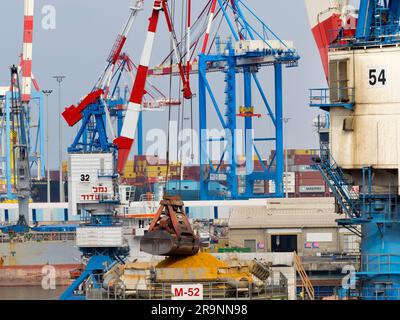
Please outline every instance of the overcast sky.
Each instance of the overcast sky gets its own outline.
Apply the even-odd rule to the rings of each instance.
[[[115,39],[127,17],[130,0],[36,0],[35,15],[36,20],[34,38],[33,69],[42,89],[51,89],[56,90],[50,98],[50,139],[51,153],[50,158],[53,168],[58,160],[57,148],[58,142],[58,109],[56,83],[52,75],[66,75],[62,90],[62,100],[63,108],[75,103],[90,90],[105,66],[105,60]],[[258,0],[247,0],[248,5],[284,40],[293,40],[301,59],[298,68],[284,69],[284,116],[291,118],[288,127],[287,144],[289,148],[317,148],[317,138],[311,121],[319,112],[308,107],[308,88],[325,87],[326,83],[317,49],[309,28],[303,1],[299,0],[264,1]],[[0,1],[0,10],[2,14],[0,21],[1,56],[0,63],[0,86],[9,85],[9,65],[18,62],[18,56],[21,52],[22,42],[23,0]],[[146,10],[140,13],[127,42],[125,49],[135,62],[139,60],[147,28],[147,21],[152,1],[146,2]],[[145,114],[145,131],[155,127],[164,128],[168,120],[166,112]],[[166,55],[169,43],[162,30],[156,40],[155,51],[150,64],[159,64],[161,57]],[[42,10],[45,5],[52,5],[56,10],[56,28],[52,30],[44,30],[41,25],[43,17]],[[260,76],[267,95],[273,101],[272,68],[265,68]],[[71,143],[76,130],[63,125],[65,157],[66,149]],[[268,125],[260,120],[255,126],[261,134],[268,131]],[[259,109],[260,99],[254,94],[254,106]],[[214,88],[224,88],[219,79]],[[163,86],[162,81],[159,87],[168,93],[168,87]],[[193,90],[197,92],[197,82],[194,78]],[[160,28],[165,30],[165,22],[161,21]],[[198,116],[195,112],[195,123],[197,127]],[[176,0],[178,5],[182,0]]]

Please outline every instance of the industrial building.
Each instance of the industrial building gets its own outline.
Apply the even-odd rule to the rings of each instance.
[[[346,229],[337,225],[336,221],[337,217],[336,207],[334,198],[303,198],[299,199],[272,199],[264,206],[233,209],[229,220],[229,241],[231,246],[250,247],[252,252],[291,252],[295,251],[302,256],[317,256],[323,254],[358,254],[359,241],[353,233]]]

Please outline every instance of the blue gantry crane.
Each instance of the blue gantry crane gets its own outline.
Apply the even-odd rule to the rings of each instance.
[[[261,197],[280,197],[284,196],[283,183],[284,164],[283,157],[283,91],[282,72],[283,66],[296,67],[300,58],[291,41],[282,41],[256,14],[243,0],[226,1],[218,0],[219,7],[230,31],[230,39],[222,43],[218,35],[216,41],[217,54],[203,52],[199,56],[199,115],[200,177],[200,196],[201,200],[220,199],[245,199]],[[275,85],[274,98],[275,107],[271,106],[259,77],[262,67],[274,67],[274,81]],[[207,74],[214,66],[224,73],[225,91],[224,105],[218,104],[214,88],[218,88]],[[207,130],[211,128],[207,115],[211,113],[210,109],[214,109],[216,117],[222,129],[222,134],[218,137],[208,135]],[[272,181],[276,184],[275,192],[259,194],[254,192],[254,181]],[[213,162],[208,150],[213,143],[224,143],[224,150],[218,163]],[[269,136],[256,136],[260,130],[255,130],[255,119],[259,119],[273,134]],[[238,158],[240,138],[244,138],[245,171],[239,174],[239,167],[244,165]],[[225,185],[229,192],[218,195],[211,193],[213,186],[217,182]],[[266,164],[259,151],[275,150],[272,160]],[[254,104],[253,86],[255,86],[261,98],[263,106],[256,108]],[[254,168],[254,159],[259,161],[262,167],[261,171]],[[238,75],[243,75],[243,88],[238,85]],[[238,136],[241,119],[244,123],[244,131]],[[237,101],[241,90],[245,101]],[[244,181],[243,187],[239,188],[239,176]],[[267,112],[262,116],[263,109]]]

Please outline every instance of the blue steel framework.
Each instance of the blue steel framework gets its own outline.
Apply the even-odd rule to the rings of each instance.
[[[61,295],[60,300],[86,300],[86,295],[81,293],[81,286],[90,281],[95,289],[102,288],[102,275],[112,268],[114,265],[119,263],[124,264],[126,258],[129,254],[129,247],[124,246],[122,247],[107,247],[79,248],[82,253],[87,257],[89,257],[89,260],[84,270],[78,278],[74,281],[72,285],[67,288],[65,292]],[[112,213],[108,214],[97,214],[93,213],[88,215],[90,216],[89,221],[77,228],[112,228],[119,224],[114,219]]]
[[[359,195],[352,192],[352,183],[348,181],[340,167],[336,164],[327,147],[321,144],[321,152],[320,157],[315,159],[318,168],[331,188],[346,217],[337,220],[339,224],[353,231],[361,237],[361,257],[360,270],[356,273],[357,289],[353,291],[348,291],[344,293],[366,300],[400,300],[400,199],[397,188],[389,189],[379,194],[373,193],[372,168],[366,167],[362,169],[362,188]],[[359,17],[356,33],[356,39],[343,39],[333,47],[342,47],[348,50],[362,47],[366,50],[381,45],[398,45],[400,41],[400,1],[361,0],[360,4]],[[349,107],[340,102],[332,105],[321,103],[318,107],[327,111],[332,107]],[[315,95],[311,94],[311,106],[318,106],[313,99]],[[361,225],[361,233],[357,230]]]
[[[108,108],[111,119],[116,119],[116,124],[117,134],[120,135],[124,118],[125,108],[127,104],[128,88],[126,87],[122,98],[121,94],[120,81],[126,65],[126,61],[124,59],[119,65],[112,77],[114,81],[113,88],[106,100],[98,99],[93,103],[87,106],[82,112],[82,118],[78,132],[72,144],[68,149],[68,153],[93,152],[112,152],[116,156],[116,150],[115,146],[108,138],[105,108]],[[102,279],[100,275],[106,272],[117,263],[123,263],[129,252],[129,248],[102,247],[100,248],[95,247],[93,248],[79,248],[83,255],[89,259],[89,260],[84,270],[78,278],[72,283],[60,297],[61,300],[85,300],[86,296],[80,292],[81,287],[90,280],[94,288],[102,288]],[[81,227],[88,228],[111,228],[117,225],[113,217],[113,212],[100,214],[87,212],[87,217],[88,221]],[[138,134],[141,140],[142,133],[140,126]],[[138,147],[140,153],[142,142],[140,142]],[[113,171],[112,176],[117,175]],[[115,204],[120,203],[117,200]]]
[[[200,199],[204,200],[225,199],[244,199],[260,197],[283,197],[283,173],[284,169],[283,152],[283,107],[282,64],[292,67],[297,66],[299,57],[295,51],[291,49],[241,0],[234,0],[226,6],[222,0],[217,0],[236,44],[240,40],[261,40],[266,49],[250,51],[243,54],[237,54],[229,40],[223,53],[211,54],[199,54],[199,101],[200,173]],[[257,88],[268,113],[268,117],[275,132],[274,137],[254,137],[253,118],[259,116],[254,113],[252,90],[253,82]],[[218,104],[207,76],[207,69],[210,64],[222,66],[225,74],[226,90],[225,111]],[[240,194],[238,186],[237,139],[238,116],[244,117],[246,173],[244,177],[245,185],[245,192]],[[275,113],[271,108],[257,75],[260,67],[274,65],[275,85]],[[207,93],[211,101],[220,123],[225,133],[222,137],[214,139],[208,138],[207,133],[208,126],[207,119]],[[276,152],[273,160],[267,166],[263,163],[260,153],[255,142],[274,142]],[[209,144],[216,141],[225,142],[226,146],[220,161],[215,168],[207,152]],[[256,180],[260,181],[274,180],[276,189],[274,194],[262,195],[253,193],[254,184]],[[210,195],[209,187],[215,177],[227,185],[230,194]],[[242,73],[244,80],[244,105],[238,111],[237,104],[237,92],[236,79],[237,73]],[[249,16],[261,24],[262,32],[258,32],[249,22],[244,15],[245,9]],[[254,152],[263,167],[263,171],[253,171],[253,156]],[[283,49],[275,49],[268,40],[272,38],[277,40]],[[236,30],[227,9],[232,11],[237,28]],[[215,47],[220,48],[218,39]],[[275,163],[275,170],[271,169]]]
[[[108,108],[111,118],[116,120],[117,135],[120,136],[125,114],[125,106],[127,105],[129,97],[129,89],[126,85],[122,96],[121,91],[120,82],[123,74],[126,70],[126,60],[122,60],[113,76],[115,82],[113,88],[105,102],[99,99],[94,103],[88,106],[82,113],[83,115],[78,132],[72,144],[68,149],[68,152],[94,152],[92,151],[104,152],[115,151],[115,145],[108,140],[105,106]],[[138,155],[143,155],[143,118],[141,113],[139,119],[137,137]]]
[[[34,164],[39,167],[38,168],[41,177],[45,177],[45,157],[49,156],[45,154],[45,131],[44,96],[42,92],[38,91],[33,91],[31,95],[31,103],[28,109],[27,119],[25,119],[26,124],[25,126],[28,131],[28,144],[30,147],[30,157],[29,155],[31,169]],[[0,196],[6,199],[17,199],[13,191],[13,178],[11,158],[11,138],[12,134],[11,129],[11,92],[6,92],[5,96],[0,96],[0,100],[3,102],[4,110],[1,121],[2,126],[0,129],[0,142],[5,141],[6,145],[6,154],[2,154],[0,158],[0,167],[5,167],[5,173],[0,176],[0,180],[4,179],[6,183],[6,194]],[[35,129],[32,128],[32,110],[36,108],[37,106],[37,125]]]

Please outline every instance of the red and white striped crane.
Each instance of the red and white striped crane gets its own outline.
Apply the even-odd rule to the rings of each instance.
[[[171,35],[173,49],[178,66],[179,72],[183,86],[183,95],[185,99],[191,99],[192,95],[189,80],[182,63],[183,58],[178,48],[178,41],[172,24],[171,17],[167,3],[167,0],[155,0],[153,6],[152,14],[149,21],[148,31],[141,57],[140,64],[137,71],[137,75],[134,83],[126,113],[125,118],[120,137],[114,139],[114,143],[118,148],[118,158],[117,169],[119,173],[123,172],[127,160],[135,138],[141,107],[145,93],[145,88],[147,80],[150,60],[152,52],[156,33],[159,20],[160,12],[164,13],[168,29]],[[188,24],[191,23],[189,19]]]
[[[209,17],[207,28],[203,44],[202,49],[202,53],[205,54],[206,52],[208,42],[212,24],[214,18],[217,2],[217,0],[213,0]]]
[[[148,79],[145,89],[145,95],[142,106],[142,111],[163,111],[167,107],[177,106],[181,105],[181,101],[179,99],[175,99],[169,98]],[[123,53],[119,58],[121,65],[124,64],[127,72],[129,73],[131,81],[130,85],[127,85],[128,88],[132,88],[132,84],[134,83],[137,73],[138,67],[131,59],[128,55]],[[150,99],[145,99],[147,95]]]
[[[78,106],[72,105],[66,109],[62,114],[68,125],[72,127],[81,120],[83,116],[82,113],[90,104],[94,103],[97,99],[101,99],[105,105],[105,111],[107,120],[114,140],[116,136],[114,130],[111,124],[111,118],[105,100],[107,96],[114,71],[128,36],[138,12],[143,9],[143,4],[144,0],[136,0],[135,4],[130,9],[130,14],[127,21],[124,26],[121,33],[119,34],[107,59],[107,66],[99,78],[92,92],[81,101]]]
[[[31,98],[32,84],[32,67],[33,35],[34,13],[34,0],[24,0],[24,19],[23,42],[23,49],[21,62],[22,74],[22,78],[21,99],[23,103],[29,103]],[[37,84],[34,85],[37,86]]]

